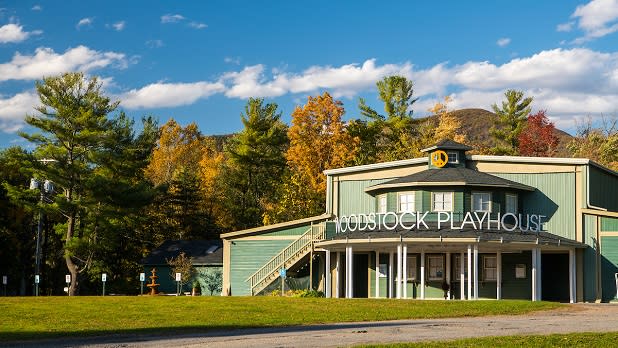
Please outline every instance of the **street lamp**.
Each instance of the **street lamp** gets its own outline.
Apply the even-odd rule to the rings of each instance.
[[[35,263],[35,296],[39,296],[40,267],[41,259],[41,236],[43,221],[43,216],[42,207],[39,210],[38,224],[36,236]],[[32,178],[30,182],[30,190],[40,190],[40,199],[41,205],[45,200],[45,195],[54,193],[54,186],[52,182],[48,180],[45,180],[42,182],[34,178]]]

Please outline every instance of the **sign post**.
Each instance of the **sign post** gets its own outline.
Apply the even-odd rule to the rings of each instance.
[[[70,290],[71,276],[72,275],[68,274],[66,275],[65,276],[65,281],[67,285],[67,295],[70,296]]]
[[[281,296],[284,296],[284,291],[285,283],[286,273],[287,275],[286,269],[282,267],[279,272],[280,273],[281,283]]]
[[[181,295],[180,294],[180,285],[182,274],[178,272],[175,275],[175,279],[177,283],[177,296]]]
[[[7,296],[7,289],[6,291],[8,281],[8,277],[5,275],[2,276],[2,281],[4,289],[4,296]]]
[[[102,276],[103,289],[102,290],[102,296],[105,296],[105,289],[107,277],[107,274],[105,273],[103,273]]]
[[[40,277],[37,273],[37,275],[35,275],[35,280],[34,278],[35,284],[35,296],[39,296],[39,289]]]
[[[140,294],[143,295],[143,290],[145,278],[145,273],[140,273],[140,281],[141,283]]]

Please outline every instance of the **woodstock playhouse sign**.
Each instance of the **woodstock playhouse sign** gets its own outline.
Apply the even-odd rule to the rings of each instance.
[[[478,230],[494,230],[530,232],[540,232],[545,215],[535,214],[518,214],[508,213],[504,214],[498,213],[496,218],[492,219],[489,212],[466,212],[461,220],[451,212],[402,212],[398,213],[392,212],[381,213],[355,214],[335,218],[337,233],[384,230],[391,231],[400,228],[406,230],[427,230],[434,229],[436,222],[438,231],[444,227],[453,230],[473,229]],[[437,219],[426,220],[429,214],[437,214]],[[432,227],[427,226],[427,222],[431,223]]]

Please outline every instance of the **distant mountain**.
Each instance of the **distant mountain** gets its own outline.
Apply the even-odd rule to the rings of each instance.
[[[466,135],[468,145],[475,147],[481,146],[492,147],[495,145],[493,140],[489,133],[490,129],[497,119],[497,114],[483,109],[463,109],[450,112],[460,121],[461,125],[460,132]],[[566,147],[573,137],[562,130],[556,129],[555,134],[559,139],[559,143],[556,157],[571,157]]]

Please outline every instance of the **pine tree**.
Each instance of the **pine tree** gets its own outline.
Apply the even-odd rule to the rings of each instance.
[[[530,105],[534,99],[531,97],[524,98],[524,91],[508,90],[505,93],[506,100],[502,102],[501,108],[494,104],[492,106],[493,111],[497,114],[498,117],[495,125],[491,127],[490,134],[494,139],[496,143],[495,147],[491,150],[494,155],[517,155],[519,147],[519,137],[526,123],[527,117],[531,110]]]

